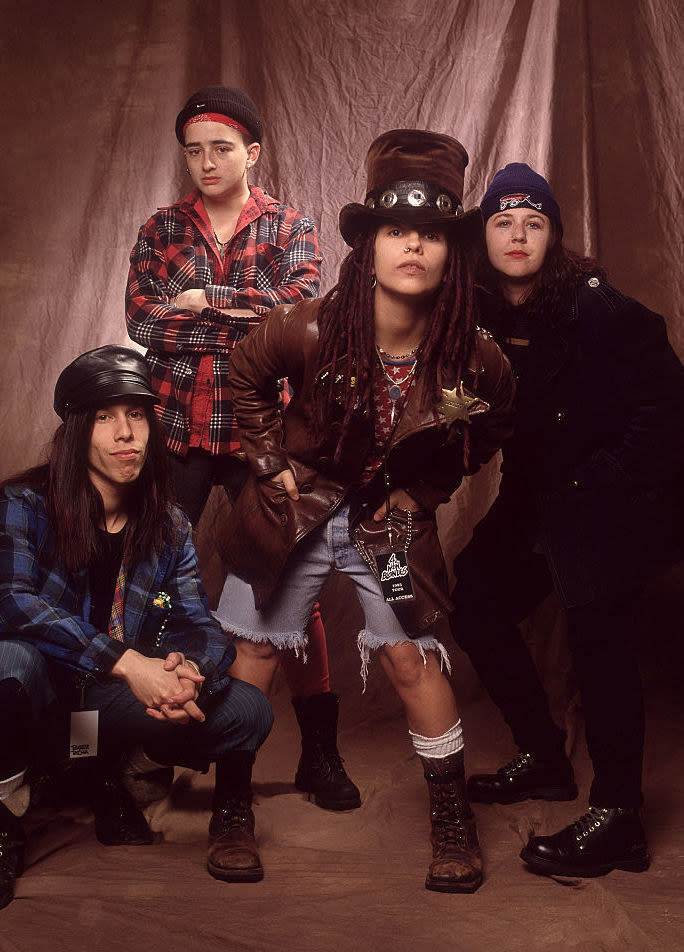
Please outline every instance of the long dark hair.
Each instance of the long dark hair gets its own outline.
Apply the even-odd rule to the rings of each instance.
[[[537,318],[555,327],[564,311],[563,305],[580,280],[589,276],[596,276],[605,281],[606,273],[594,258],[580,255],[564,246],[559,228],[553,220],[549,220],[551,232],[551,239],[542,266],[536,276],[530,292],[524,302],[530,316]],[[478,282],[488,294],[495,309],[502,311],[507,306],[502,293],[497,274],[490,261],[484,248],[478,264]]]
[[[317,387],[314,396],[314,419],[317,432],[321,433],[330,418],[336,394],[332,382],[340,370],[345,374],[343,405],[344,415],[336,455],[338,460],[353,411],[372,411],[372,396],[376,357],[375,344],[373,272],[375,231],[360,234],[341,266],[337,285],[322,299],[318,315],[319,343],[319,370],[330,365],[329,386]],[[421,376],[424,381],[424,403],[437,402],[441,395],[443,378],[447,371],[461,379],[475,346],[477,325],[474,289],[475,257],[470,248],[449,237],[449,250],[442,283],[434,301],[425,336],[417,352]]]
[[[49,519],[55,535],[56,558],[71,572],[77,572],[88,567],[97,550],[96,526],[104,523],[103,500],[88,476],[88,456],[96,409],[87,408],[70,413],[54,434],[47,463],[26,470],[7,479],[0,484],[0,490],[10,486],[27,486],[44,494]],[[127,517],[123,563],[130,568],[143,558],[159,552],[171,536],[170,505],[172,501],[165,440],[151,403],[145,401],[145,413],[150,427],[145,462],[138,478],[131,488],[127,502]]]

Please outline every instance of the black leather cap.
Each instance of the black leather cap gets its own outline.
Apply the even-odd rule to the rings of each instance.
[[[117,345],[106,345],[80,355],[62,371],[56,383],[54,395],[54,411],[64,420],[69,412],[93,406],[118,398],[137,397],[158,402],[158,398],[151,388],[149,370],[144,357],[133,349]]]

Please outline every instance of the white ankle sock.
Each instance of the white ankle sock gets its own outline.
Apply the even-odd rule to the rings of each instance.
[[[14,776],[0,780],[0,800],[4,800],[22,786],[26,770],[22,770]]]
[[[151,759],[144,750],[141,744],[130,749],[127,755],[122,770],[123,774],[145,774],[165,767],[166,765],[161,764]]]
[[[460,718],[452,727],[443,734],[437,737],[428,737],[409,731],[412,743],[416,751],[420,756],[428,758],[442,759],[463,749],[464,745],[462,728]]]
[[[24,782],[26,770],[22,770],[14,776],[0,780],[0,800],[7,809],[15,816],[20,817],[24,815],[28,809],[30,798],[30,787]]]

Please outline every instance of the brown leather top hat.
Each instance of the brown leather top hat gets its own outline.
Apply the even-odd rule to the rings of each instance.
[[[482,217],[478,207],[464,211],[462,204],[465,169],[469,160],[465,148],[456,140],[444,134],[420,130],[400,129],[385,132],[371,144],[366,160],[367,178],[367,192],[364,204],[352,203],[344,206],[340,212],[339,228],[346,243],[352,245],[357,234],[378,226],[381,220],[409,220],[417,224],[434,223],[458,231],[463,240],[474,240],[482,235]]]
[[[61,373],[55,386],[54,399],[54,411],[64,420],[70,412],[121,398],[137,397],[158,402],[158,398],[151,388],[149,370],[144,357],[133,349],[116,345],[106,345],[85,353],[74,359]]]

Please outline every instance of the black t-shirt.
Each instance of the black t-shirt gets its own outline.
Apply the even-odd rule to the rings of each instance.
[[[118,533],[110,533],[96,528],[97,546],[96,554],[90,566],[89,575],[91,598],[90,622],[100,631],[108,631],[117,579],[123,556],[125,541],[126,525]]]

